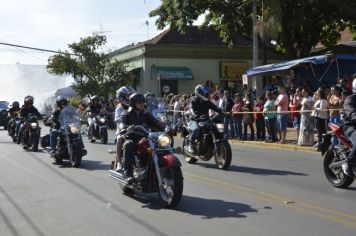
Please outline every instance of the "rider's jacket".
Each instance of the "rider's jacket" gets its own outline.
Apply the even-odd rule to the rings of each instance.
[[[58,109],[56,110],[52,113],[51,120],[53,122],[52,124],[52,128],[57,129],[57,131],[60,127],[59,117],[61,110],[62,109]]]
[[[152,114],[146,111],[137,111],[133,109],[126,114],[122,116],[122,123],[126,126],[137,125],[141,125],[145,127],[149,127],[154,129],[155,130],[160,131],[164,131],[165,127],[157,120],[152,116]]]
[[[26,118],[27,118],[30,113],[31,113],[35,114],[38,118],[39,119],[43,118],[42,117],[38,110],[33,106],[30,108],[23,105],[20,111],[20,116]]]
[[[220,113],[222,111],[214,105],[210,100],[206,101],[204,101],[196,96],[193,96],[191,100],[191,107],[193,111],[194,115],[193,115],[192,119],[197,118],[204,115],[208,115],[209,113],[209,109],[213,110]]]
[[[343,106],[344,116],[344,130],[345,130],[350,127],[352,127],[356,128],[356,94],[354,94],[349,96],[348,96],[345,101]]]
[[[102,107],[101,105],[97,105],[91,104],[88,109],[90,111],[94,114],[92,115],[99,115]]]
[[[22,109],[20,107],[16,108],[13,107],[9,109],[8,112],[11,117],[16,117],[20,111]]]

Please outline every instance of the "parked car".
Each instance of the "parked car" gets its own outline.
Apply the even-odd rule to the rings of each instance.
[[[0,101],[0,126],[3,126],[6,131],[7,128],[7,112],[9,103],[5,101]]]

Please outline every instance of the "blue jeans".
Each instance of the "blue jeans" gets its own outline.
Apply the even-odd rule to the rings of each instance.
[[[50,133],[50,146],[52,150],[55,150],[57,142],[58,132],[58,130],[56,129],[52,129]]]
[[[225,135],[228,135],[229,138],[234,137],[234,130],[233,121],[231,117],[225,117],[224,120],[224,127]],[[229,131],[229,127],[230,125],[230,129]]]
[[[240,118],[234,118],[232,119],[234,128],[234,137],[240,139],[241,141],[243,137],[242,134],[242,117],[238,117]]]
[[[271,141],[275,142],[276,140],[276,129],[275,131],[276,125],[276,118],[268,118],[270,119],[265,119],[266,124],[268,133],[268,140]]]
[[[339,116],[334,116],[336,117],[331,117],[330,119],[330,123],[335,123],[333,124],[340,125],[341,123],[341,117]],[[334,136],[332,138],[332,145],[337,145],[339,144],[339,140]]]

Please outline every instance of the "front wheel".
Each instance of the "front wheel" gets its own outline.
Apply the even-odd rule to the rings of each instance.
[[[181,169],[180,167],[163,167],[161,170],[162,182],[162,186],[159,187],[159,196],[163,203],[166,208],[174,208],[180,201],[182,196],[183,190],[183,178],[182,174]]]
[[[40,135],[39,135],[38,131],[34,131],[31,135],[31,139],[32,151],[36,152],[38,151],[39,139]]]
[[[74,142],[73,145],[73,153],[71,162],[71,166],[77,168],[81,167],[80,166],[83,154],[83,149],[82,151],[81,144],[78,142]]]
[[[102,133],[101,136],[102,137],[101,141],[103,144],[107,144],[108,140],[108,134],[107,129],[104,129],[100,132]]]
[[[324,155],[324,159],[323,164],[324,172],[327,179],[334,187],[339,188],[345,188],[349,186],[353,183],[354,179],[344,173],[341,167],[337,168],[329,168],[330,164],[335,163],[333,162],[341,161],[336,155],[336,154],[335,150],[331,149],[329,149]]]
[[[232,153],[230,143],[229,145],[228,141],[223,141],[216,144],[217,148],[217,150],[215,150],[215,156],[214,154],[215,160],[215,162],[219,168],[220,169],[226,170],[230,167],[232,158]]]

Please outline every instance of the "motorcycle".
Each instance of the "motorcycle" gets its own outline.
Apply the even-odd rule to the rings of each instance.
[[[148,193],[158,192],[159,196],[165,207],[170,208],[174,208],[181,200],[183,189],[183,179],[180,162],[173,154],[173,148],[171,148],[171,138],[166,134],[162,132],[151,132],[147,130],[142,126],[131,126],[122,132],[131,132],[142,137],[138,143],[138,150],[135,156],[133,168],[133,183],[128,184],[126,178],[123,177],[123,173],[114,171],[115,167],[113,161],[112,166],[112,170],[110,170],[110,177],[119,182],[121,188],[124,193],[131,193],[135,192]],[[109,150],[110,155],[116,152],[115,151]]]
[[[101,139],[101,143],[103,144],[107,144],[108,140],[108,134],[107,127],[108,121],[106,116],[102,111],[99,115],[95,116],[94,115],[91,111],[87,114],[93,119],[94,124],[91,128],[90,126],[89,129],[93,129],[88,132],[92,134],[91,136],[88,136],[88,138],[91,143],[95,143],[96,139]]]
[[[82,157],[86,155],[86,151],[83,147],[81,136],[81,127],[80,116],[76,109],[70,105],[66,105],[62,110],[59,116],[59,120],[61,127],[58,131],[57,146],[54,152],[51,156],[54,158],[56,163],[62,163],[64,159],[70,161],[71,166],[76,168],[80,167],[81,161],[82,161]]]
[[[232,156],[231,147],[227,139],[225,138],[224,134],[223,115],[218,114],[210,118],[208,115],[206,115],[200,117],[194,121],[186,121],[185,125],[183,125],[183,134],[185,134],[183,144],[183,155],[185,160],[190,164],[194,164],[200,159],[204,161],[209,161],[213,157],[218,168],[226,170],[230,167]],[[196,155],[190,152],[189,152],[188,148],[190,144],[191,140],[189,135],[196,126],[197,125],[200,131],[197,141],[193,143],[197,151]]]
[[[21,123],[20,125],[21,127],[25,127],[24,131],[22,132],[22,136],[17,137],[17,142],[18,144],[22,143],[23,144],[25,149],[27,150],[31,149],[33,151],[38,151],[38,148],[41,131],[41,127],[39,125],[38,119],[39,119],[37,115],[33,113],[29,113],[27,118],[21,117],[19,118]]]
[[[349,186],[353,183],[354,179],[343,172],[342,165],[347,159],[351,151],[352,147],[351,143],[344,134],[343,128],[330,122],[329,127],[331,131],[323,135],[323,140],[320,146],[320,150],[322,155],[324,159],[323,164],[324,173],[327,179],[334,187],[341,188],[345,188]],[[340,144],[338,145],[332,145],[331,140],[332,136],[334,136],[339,140]],[[356,169],[354,166],[353,171],[356,176]]]

